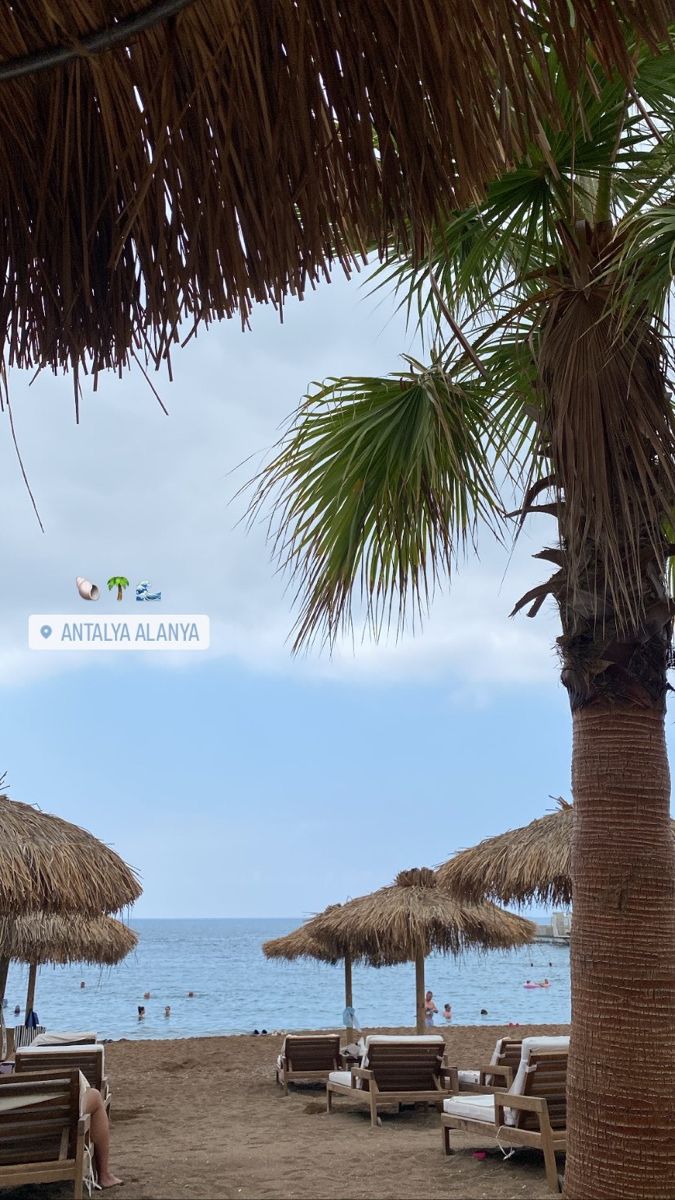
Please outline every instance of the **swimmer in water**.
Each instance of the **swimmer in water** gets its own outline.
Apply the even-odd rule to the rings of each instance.
[[[446,1021],[451,1021],[452,1017],[452,1009],[450,1004],[446,1001],[443,1011],[443,1015]]]
[[[81,981],[80,984],[80,989],[84,989],[86,986],[86,985],[85,981]]]
[[[145,1007],[139,1004],[138,1009],[138,1017],[139,1021],[144,1019],[145,1015]]]
[[[437,1007],[433,999],[433,994],[431,990],[427,990],[425,997],[425,1006],[424,1010],[425,1014],[425,1026],[432,1027],[434,1023],[434,1015],[438,1013]]]
[[[187,997],[190,998],[194,998],[195,994],[192,990],[187,993]]]
[[[151,993],[147,990],[144,994],[143,999],[148,1001],[151,997]]]
[[[164,1009],[164,1014],[165,1018],[169,1018],[171,1015],[171,1007],[167,1004]]]

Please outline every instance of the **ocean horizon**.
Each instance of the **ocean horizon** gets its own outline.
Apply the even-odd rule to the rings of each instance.
[[[342,967],[306,961],[291,963],[265,960],[261,943],[289,932],[302,923],[302,918],[132,918],[128,923],[139,935],[139,948],[115,968],[42,966],[39,973],[35,1007],[41,1023],[51,1029],[95,1029],[101,1039],[181,1038],[278,1030],[337,1028],[343,1023],[344,979]],[[447,1000],[453,1006],[453,1024],[566,1023],[570,1020],[569,947],[539,943],[511,951],[469,952],[459,958],[431,955],[427,961],[426,979],[440,1011]],[[384,968],[353,967],[354,1006],[361,1027],[413,1026],[415,1009],[414,967],[410,964]],[[7,980],[5,1018],[8,1027],[23,1021],[28,969],[12,963]],[[525,990],[524,981],[548,977],[552,986],[544,990]],[[145,1006],[145,1019],[138,1020],[138,1005]],[[164,1017],[165,1005],[171,1006],[171,1016]],[[15,1017],[13,1011],[17,1003],[22,1011]]]

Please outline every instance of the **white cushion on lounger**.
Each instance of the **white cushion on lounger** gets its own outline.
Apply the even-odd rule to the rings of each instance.
[[[68,1046],[90,1044],[95,1044],[97,1041],[97,1033],[92,1031],[76,1032],[65,1031],[65,1032],[48,1031],[37,1036],[31,1044],[35,1047],[58,1046]]]
[[[103,1058],[105,1046],[101,1043],[87,1044],[82,1046],[62,1045],[46,1045],[36,1046],[34,1042],[31,1046],[21,1048],[17,1053],[24,1057],[32,1056],[36,1054],[45,1055],[63,1056],[71,1054],[75,1052],[84,1054],[99,1055]]]
[[[328,1076],[329,1082],[340,1084],[347,1087],[351,1087],[352,1083],[352,1078],[351,1071],[347,1070],[332,1071]]]
[[[475,1095],[463,1097],[454,1096],[443,1101],[443,1111],[449,1115],[493,1123],[495,1118],[494,1095]]]
[[[455,1096],[443,1101],[443,1111],[452,1116],[484,1122],[488,1124],[494,1124],[495,1118],[495,1095],[476,1095],[463,1097]],[[504,1109],[504,1120],[506,1125],[515,1125],[516,1116],[513,1109]]]
[[[458,1079],[460,1083],[469,1084],[479,1084],[480,1076],[480,1072],[477,1070],[458,1070]]]

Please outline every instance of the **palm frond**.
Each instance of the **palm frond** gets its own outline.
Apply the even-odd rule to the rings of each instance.
[[[628,219],[618,227],[616,239],[616,258],[611,267],[614,275],[613,294],[613,307],[625,327],[638,315],[647,312],[659,316],[663,314],[675,274],[675,201],[657,206],[647,211],[639,210],[633,218]]]
[[[490,440],[488,411],[474,384],[459,385],[436,363],[428,369],[408,358],[409,370],[382,378],[367,377],[330,380],[307,397],[271,463],[262,471],[250,510],[253,517],[271,500],[279,523],[273,534],[278,561],[299,578],[302,603],[295,647],[322,635],[331,643],[340,630],[351,626],[353,591],[359,593],[370,628],[377,635],[396,607],[401,622],[411,600],[416,611],[427,605],[440,571],[450,572],[455,558],[475,536],[479,520],[499,534],[501,507],[487,452]]]

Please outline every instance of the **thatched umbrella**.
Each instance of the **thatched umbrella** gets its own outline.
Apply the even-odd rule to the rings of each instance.
[[[573,806],[561,797],[556,800],[557,809],[525,826],[483,840],[474,847],[460,851],[438,868],[437,875],[440,886],[455,896],[470,903],[489,898],[505,903],[524,905],[534,901],[547,905],[568,907],[572,901],[571,865]],[[675,836],[675,821],[671,825]]]
[[[94,917],[119,910],[135,901],[143,892],[136,874],[118,854],[83,828],[30,806],[13,800],[3,793],[0,797],[0,917],[17,918],[31,912],[70,914],[74,912]],[[4,996],[9,959],[0,955],[0,1004]]]
[[[353,1011],[352,957],[349,945],[340,943],[333,938],[330,946],[325,943],[316,931],[317,922],[324,917],[339,910],[342,905],[336,904],[327,907],[325,911],[306,922],[291,933],[264,943],[262,949],[266,957],[291,961],[302,959],[312,959],[333,965],[343,961],[345,981],[345,1011]],[[346,1027],[348,1040],[352,1040],[355,1032],[349,1023]]]
[[[427,867],[399,872],[393,885],[382,888],[369,895],[354,899],[313,920],[315,931],[329,951],[337,953],[341,947],[349,946],[353,959],[363,959],[377,966],[412,961],[416,968],[416,1015],[418,1033],[424,1030],[424,962],[428,953],[439,952],[457,955],[467,948],[495,949],[517,946],[531,941],[535,931],[534,924],[489,903],[466,905],[452,898],[438,886],[435,873]]]
[[[630,80],[633,70],[631,32],[644,36],[652,48],[667,35],[670,7],[665,0],[550,0],[545,6],[514,0],[400,0],[395,5],[369,0],[350,5],[316,0],[77,0],[31,0],[31,4],[3,5],[0,17],[0,157],[3,185],[0,189],[0,325],[3,361],[20,366],[122,368],[141,346],[158,365],[178,341],[181,318],[194,325],[240,311],[244,319],[254,301],[280,304],[286,294],[301,294],[338,264],[348,272],[369,246],[382,249],[388,237],[424,258],[427,228],[455,204],[468,204],[524,145],[543,136],[540,120],[556,118],[557,98],[549,73],[544,36],[559,55],[571,84],[585,73],[590,55]]]
[[[121,921],[108,916],[88,917],[75,914],[64,915],[58,914],[33,913],[24,916],[0,918],[0,959],[13,960],[30,965],[25,1017],[27,1021],[33,1009],[38,966],[47,963],[59,964],[80,963],[107,966],[117,965],[138,945],[138,935]]]
[[[138,899],[142,889],[136,874],[115,851],[84,829],[63,819],[0,794],[0,916],[20,916],[29,911],[77,913],[91,916],[118,911]]]
[[[311,959],[334,965],[338,963],[343,956],[332,953],[313,935],[306,925],[301,925],[290,933],[277,938],[266,941],[262,946],[263,954],[270,959],[279,959],[289,961],[296,961],[300,959]]]

